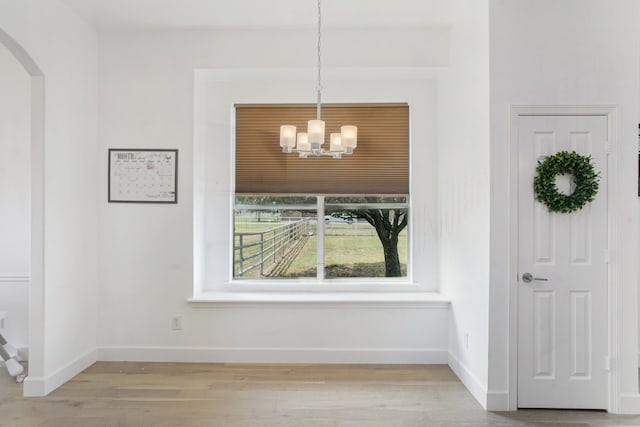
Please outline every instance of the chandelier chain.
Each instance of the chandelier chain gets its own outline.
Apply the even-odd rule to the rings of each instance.
[[[321,77],[321,23],[322,25],[321,16],[321,0],[317,0],[318,18],[317,43],[317,84],[316,88],[317,92],[317,109],[316,113],[317,117],[317,121],[321,119],[321,94],[322,90]]]
[[[340,126],[340,132],[334,132],[329,135],[330,142],[328,150],[321,147],[325,139],[325,123],[321,118],[322,90],[322,15],[321,0],[316,0],[317,4],[317,82],[316,89],[317,95],[316,120],[308,120],[307,132],[297,132],[297,127],[293,125],[281,125],[280,130],[280,145],[284,153],[298,152],[300,158],[306,158],[310,156],[330,156],[335,159],[341,159],[343,155],[352,155],[357,145],[357,126],[345,125]]]

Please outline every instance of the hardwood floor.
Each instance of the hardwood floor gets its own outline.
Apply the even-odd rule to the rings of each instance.
[[[21,427],[109,427],[114,426],[151,427],[172,426],[311,427],[472,426],[640,426],[640,416],[615,416],[597,411],[558,411],[524,410],[508,413],[485,412],[446,365],[280,365],[141,363],[102,363],[97,363],[45,398],[21,398],[21,385],[14,382],[4,369],[0,369],[0,426]]]

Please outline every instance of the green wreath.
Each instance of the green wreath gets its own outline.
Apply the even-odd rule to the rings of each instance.
[[[555,154],[545,157],[542,161],[538,161],[538,165],[536,169],[537,174],[534,180],[534,189],[536,200],[546,205],[551,212],[568,213],[582,209],[588,203],[594,200],[598,190],[599,174],[595,172],[594,168],[591,162],[591,156],[583,156],[573,151],[561,151]],[[560,193],[556,185],[556,175],[572,175],[575,185],[575,190],[569,195]]]

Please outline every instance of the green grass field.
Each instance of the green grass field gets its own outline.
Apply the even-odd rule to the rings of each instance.
[[[325,278],[353,277],[384,277],[385,273],[383,249],[374,228],[365,222],[360,221],[353,224],[339,223],[325,224]],[[316,244],[315,223],[309,223],[309,236],[304,241],[301,247],[297,249],[295,256],[287,261],[288,265],[274,277],[316,277]],[[235,233],[242,233],[263,232],[282,225],[278,223],[235,221]],[[401,233],[398,246],[398,250],[403,272],[406,276],[407,250],[407,234],[406,230]],[[256,277],[254,272],[246,277]],[[251,241],[247,235],[245,242]],[[252,252],[258,248],[250,248]],[[236,237],[236,246],[239,238]]]
[[[371,236],[343,235],[325,235],[325,277],[329,278],[350,277],[384,277],[385,273],[384,262],[384,253],[378,235]],[[315,276],[316,266],[316,235],[309,237],[299,254],[282,276],[286,277],[304,277]],[[407,250],[406,233],[399,238],[398,250],[404,274],[406,274]]]

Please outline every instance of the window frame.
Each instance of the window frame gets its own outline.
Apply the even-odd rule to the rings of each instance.
[[[304,195],[316,198],[316,204],[278,204],[268,205],[240,203],[236,204],[236,196],[234,192],[231,205],[232,221],[230,245],[231,261],[229,284],[232,290],[255,290],[267,290],[271,289],[296,291],[303,290],[325,290],[329,288],[333,290],[337,287],[345,289],[363,290],[363,287],[372,286],[377,290],[387,290],[400,291],[408,287],[413,290],[417,285],[413,283],[412,236],[412,227],[411,202],[410,194],[401,196],[406,198],[406,202],[370,203],[327,203],[325,199],[336,195]],[[408,223],[406,228],[407,238],[407,250],[406,275],[398,277],[359,277],[325,278],[325,225],[324,218],[327,208],[333,210],[363,208],[376,209],[408,209]],[[258,278],[235,278],[235,210],[287,210],[289,209],[312,211],[316,211],[316,277],[276,278],[272,279]],[[270,196],[297,196],[292,194],[276,194]],[[390,289],[382,289],[387,285],[391,285]],[[383,196],[372,194],[368,196]],[[400,196],[394,193],[393,197]]]
[[[212,299],[224,305],[234,301],[241,306],[280,301],[298,302],[307,301],[333,306],[333,302],[361,301],[396,301],[394,297],[414,301],[412,296],[424,292],[435,292],[438,288],[438,240],[443,226],[439,219],[436,164],[437,117],[433,114],[437,109],[437,86],[438,70],[421,67],[400,67],[382,69],[378,67],[328,68],[325,81],[334,88],[326,102],[345,103],[384,103],[405,102],[410,107],[410,162],[411,228],[409,237],[412,262],[411,283],[368,286],[366,281],[357,286],[345,285],[337,289],[330,289],[318,284],[311,285],[299,284],[294,288],[266,285],[241,287],[230,283],[232,259],[230,240],[233,236],[232,206],[235,193],[235,105],[242,103],[264,104],[277,103],[309,103],[308,87],[315,85],[313,68],[281,68],[242,68],[198,69],[194,70],[193,229],[193,301]],[[307,288],[313,291],[325,289],[326,293],[305,292]],[[278,292],[265,292],[268,288]]]

